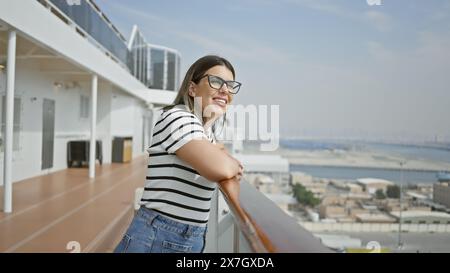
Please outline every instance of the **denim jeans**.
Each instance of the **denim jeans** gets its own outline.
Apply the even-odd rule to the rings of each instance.
[[[114,253],[202,253],[205,247],[206,227],[202,227],[183,223],[173,220],[153,210],[143,207],[141,207],[136,213],[128,229],[120,242],[116,247]]]

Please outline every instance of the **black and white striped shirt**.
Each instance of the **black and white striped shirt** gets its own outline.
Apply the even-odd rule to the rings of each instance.
[[[149,158],[145,188],[140,204],[152,209],[170,218],[187,224],[205,226],[209,217],[212,196],[217,187],[217,183],[212,182],[199,175],[197,171],[176,156],[175,152],[185,144],[194,139],[207,139],[214,143],[214,141],[210,130],[205,131],[199,118],[187,111],[184,106],[179,105],[162,113],[155,124],[153,131],[153,135],[151,145],[147,150],[149,154]]]

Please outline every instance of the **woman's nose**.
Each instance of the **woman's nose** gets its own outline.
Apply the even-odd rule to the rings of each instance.
[[[219,90],[219,92],[224,92],[222,93],[228,94],[229,91],[228,90],[227,84],[225,82]]]

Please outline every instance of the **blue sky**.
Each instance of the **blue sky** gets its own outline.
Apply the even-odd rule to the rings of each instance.
[[[237,71],[237,80],[244,82],[235,104],[280,104],[280,128],[282,137],[354,137],[370,139],[417,140],[434,139],[435,135],[450,140],[450,44],[450,0],[382,0],[381,6],[369,6],[365,0],[238,0],[220,1],[192,0],[188,1],[96,0],[100,7],[125,36],[129,37],[132,26],[136,23],[149,42],[175,48],[182,53],[182,74],[199,57],[212,53],[224,56],[233,63]]]

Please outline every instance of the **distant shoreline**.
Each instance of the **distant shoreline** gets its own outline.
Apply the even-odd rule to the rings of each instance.
[[[401,143],[397,144],[368,141],[337,141],[315,140],[281,140],[279,149],[275,151],[269,152],[260,151],[258,147],[253,144],[245,145],[244,153],[271,154],[277,154],[288,160],[290,165],[309,166],[313,166],[325,168],[348,168],[384,171],[403,171],[430,172],[450,171],[450,151],[446,143],[439,143],[439,147],[437,147],[438,143],[422,143],[422,145],[407,143]],[[405,162],[402,169],[399,162]]]
[[[356,180],[362,178],[378,178],[388,180],[396,183],[400,183],[401,170],[399,169],[380,168],[344,166],[335,166],[313,165],[290,164],[289,169],[290,174],[298,172],[307,174],[319,179],[342,180]],[[429,184],[438,183],[437,172],[428,170],[413,170],[403,169],[403,182],[409,184],[423,184],[421,183]]]
[[[387,167],[366,166],[356,165],[355,166],[351,165],[342,165],[336,164],[338,165],[326,164],[309,164],[293,163],[289,162],[289,165],[295,166],[314,167],[335,168],[346,168],[367,169],[379,170],[394,171],[399,171],[403,170],[401,168]],[[426,172],[437,173],[441,171],[449,171],[450,173],[450,170],[433,169],[429,169],[409,168],[405,167],[404,166],[403,171],[407,171]]]

